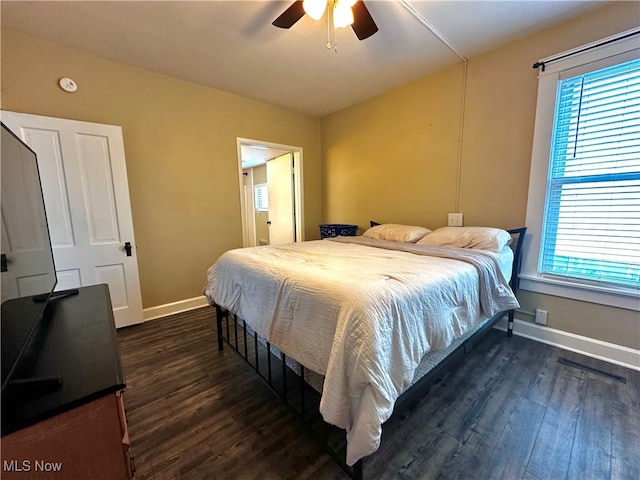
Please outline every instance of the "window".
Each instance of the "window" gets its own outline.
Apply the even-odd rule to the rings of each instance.
[[[257,212],[268,212],[268,189],[267,184],[259,184],[254,186],[255,208]]]
[[[531,291],[620,307],[640,311],[640,49],[638,41],[640,28],[540,61],[539,81],[526,220],[528,231],[523,260],[520,288]]]
[[[640,284],[640,60],[632,60],[621,64],[560,80],[556,100],[540,264],[540,273],[597,282],[638,288]]]

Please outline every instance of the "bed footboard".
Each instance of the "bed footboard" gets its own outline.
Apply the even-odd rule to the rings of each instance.
[[[225,317],[226,313],[222,308],[215,304],[216,315],[217,337],[218,347],[218,351],[223,351],[222,322]]]
[[[307,370],[300,364],[289,362],[286,356],[272,347],[267,341],[261,338],[243,321],[230,312],[216,305],[216,325],[218,336],[218,349],[222,350],[225,343],[249,365],[267,385],[302,421],[311,435],[350,477],[357,480],[364,479],[364,458],[351,467],[346,464],[346,431],[324,422],[319,411],[321,389],[315,383],[309,384],[306,378],[314,373]],[[429,388],[446,372],[454,368],[475,346],[493,326],[509,312],[501,312],[489,320],[397,399],[393,415],[408,408],[425,395]]]
[[[319,411],[321,395],[321,387],[316,380],[319,376],[293,361],[256,334],[243,320],[215,304],[216,312],[216,326],[218,337],[218,350],[223,350],[225,343],[249,365],[286,406],[300,418],[310,434],[349,476],[354,479],[363,479],[362,459],[351,467],[346,464],[346,432],[324,421]]]

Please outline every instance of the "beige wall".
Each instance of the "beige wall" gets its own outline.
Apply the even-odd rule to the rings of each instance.
[[[446,224],[447,213],[455,211],[458,204],[467,225],[492,225],[506,228],[524,226],[537,88],[537,76],[531,65],[538,59],[638,26],[640,17],[640,2],[614,2],[604,7],[563,24],[469,60],[468,68],[461,163],[458,172],[458,148],[463,77],[463,69],[461,64],[326,117],[322,119],[323,177],[323,222],[355,223],[366,229],[370,219],[382,222],[412,223],[434,228]],[[634,348],[640,350],[640,319],[637,312],[612,308],[526,292],[521,292],[523,309],[548,309],[550,327]],[[455,192],[459,182],[459,197]]]
[[[439,225],[447,212],[454,210],[455,202],[459,123],[462,86],[461,67],[457,66],[324,118],[322,122],[323,176],[323,205],[325,222],[357,224],[363,229],[369,225],[369,221],[405,223],[410,222],[423,225]]]
[[[320,222],[321,186],[319,119],[259,102],[70,50],[3,27],[1,42],[1,107],[6,110],[122,126],[144,307],[156,306],[201,295],[206,278],[206,270],[223,251],[242,246],[241,222],[236,137],[243,137],[302,147],[304,156],[306,238],[318,238],[317,226]],[[78,92],[72,95],[63,92],[57,85],[58,78],[72,77],[79,85]]]

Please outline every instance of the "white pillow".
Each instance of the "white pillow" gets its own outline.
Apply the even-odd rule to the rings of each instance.
[[[440,246],[448,246],[462,248],[470,248],[487,250],[497,252],[501,250],[504,246],[510,244],[511,240],[510,234],[506,231],[501,229],[490,227],[443,227],[436,230],[422,238],[417,243],[421,245]]]
[[[370,228],[364,232],[363,236],[374,239],[401,242],[414,243],[422,238],[432,231],[424,227],[393,224],[380,224]]]

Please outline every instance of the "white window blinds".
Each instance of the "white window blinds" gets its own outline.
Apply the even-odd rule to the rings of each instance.
[[[259,212],[268,212],[268,188],[267,184],[259,184],[254,187],[255,209]]]
[[[540,268],[540,274],[567,277],[640,289],[640,59],[560,80],[558,84],[546,201]]]

